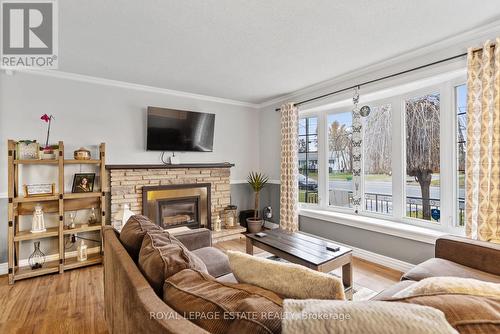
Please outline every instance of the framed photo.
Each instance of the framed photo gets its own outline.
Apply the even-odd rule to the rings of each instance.
[[[72,189],[72,193],[80,193],[93,192],[95,176],[95,173],[76,173],[74,176]]]
[[[45,196],[54,195],[55,191],[55,184],[53,183],[51,184],[36,184],[24,185],[24,189],[25,197],[30,197]]]

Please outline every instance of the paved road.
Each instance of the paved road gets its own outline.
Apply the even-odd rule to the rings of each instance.
[[[391,183],[387,182],[375,181],[369,181],[365,183],[365,192],[369,193],[373,193],[391,195],[392,193],[392,187]],[[339,181],[335,180],[333,181],[329,181],[330,189],[334,189],[348,191],[352,191],[353,188],[352,181]],[[409,185],[406,187],[407,191],[407,196],[412,197],[421,197],[421,193],[420,186],[416,185]],[[431,186],[430,189],[431,198],[436,199],[440,199],[440,188]],[[460,191],[460,197],[463,198],[465,197],[464,191],[462,188]]]

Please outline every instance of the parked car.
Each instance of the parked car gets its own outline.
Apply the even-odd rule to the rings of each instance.
[[[313,179],[307,177],[301,174],[299,174],[298,178],[299,188],[300,190],[317,191],[318,187],[317,181]]]

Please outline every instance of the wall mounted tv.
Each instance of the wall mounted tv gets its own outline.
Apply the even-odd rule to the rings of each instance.
[[[215,114],[188,111],[154,107],[149,106],[147,110],[147,150],[158,151],[182,151],[213,152],[213,143],[215,120]]]

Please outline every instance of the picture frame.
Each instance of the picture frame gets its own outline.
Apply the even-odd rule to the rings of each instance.
[[[95,173],[75,173],[74,175],[72,189],[72,193],[84,193],[93,192],[94,190]]]
[[[53,183],[48,183],[46,184],[34,184],[24,185],[23,184],[25,197],[32,197],[47,196],[54,195],[55,193],[55,184]]]

